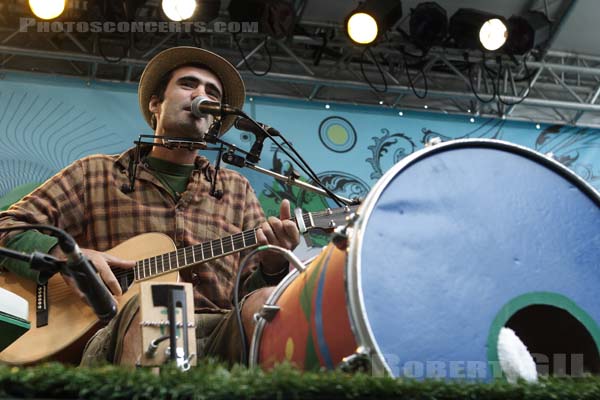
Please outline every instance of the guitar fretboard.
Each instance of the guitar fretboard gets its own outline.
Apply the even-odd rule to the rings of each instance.
[[[223,256],[255,247],[258,245],[256,234],[257,229],[252,229],[226,237],[209,241],[199,244],[178,249],[171,252],[137,261],[134,270],[134,281],[148,279],[155,276],[185,268],[193,265]],[[312,218],[310,213],[305,213],[302,217],[305,226],[309,228],[313,226]],[[295,218],[291,219],[296,222]]]

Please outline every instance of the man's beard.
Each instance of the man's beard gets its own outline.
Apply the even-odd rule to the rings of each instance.
[[[202,126],[198,126],[196,118],[181,122],[178,125],[178,136],[198,141],[203,141],[209,129],[208,124],[203,124]]]

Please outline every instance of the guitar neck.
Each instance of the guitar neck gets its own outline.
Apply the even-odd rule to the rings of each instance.
[[[256,247],[258,244],[256,233],[258,228],[248,230],[229,236],[178,249],[171,252],[137,261],[134,270],[134,277],[135,281],[148,279],[158,275],[186,268],[191,266],[227,255]],[[308,228],[313,228],[313,223],[311,213],[307,213],[302,216],[304,225]],[[290,219],[297,223],[296,218]]]

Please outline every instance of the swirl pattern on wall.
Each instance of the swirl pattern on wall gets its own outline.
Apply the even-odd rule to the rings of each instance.
[[[380,130],[384,135],[380,137],[372,137],[374,144],[367,147],[371,152],[372,156],[365,160],[371,165],[373,171],[370,175],[370,179],[378,179],[392,166],[406,156],[414,152],[416,148],[416,146],[412,139],[403,133],[395,133],[391,134],[386,128]]]
[[[105,125],[91,113],[75,105],[56,100],[51,97],[18,90],[0,91],[0,135],[2,142],[0,149],[0,159],[11,177],[4,177],[0,191],[0,197],[16,186],[33,181],[42,181],[75,160],[89,154],[122,151],[126,144],[113,132],[109,132]]]
[[[542,131],[535,141],[535,150],[545,154],[551,153],[555,159],[569,168],[591,184],[597,184],[600,180],[600,167],[595,163],[596,159],[584,156],[593,153],[592,150],[600,150],[600,138],[596,130],[588,128],[551,125]]]
[[[340,171],[325,171],[318,174],[318,177],[325,186],[331,191],[340,196],[352,199],[357,198],[363,198],[366,196],[370,189],[369,185],[354,175]]]

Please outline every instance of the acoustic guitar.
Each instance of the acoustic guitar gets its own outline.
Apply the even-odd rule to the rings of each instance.
[[[16,365],[26,365],[48,360],[53,360],[77,362],[86,342],[101,325],[93,310],[73,293],[58,273],[48,280],[46,297],[47,305],[47,324],[42,326],[35,321],[31,321],[31,329],[0,353],[0,362]],[[137,260],[135,268],[129,269],[112,268],[123,290],[123,294],[116,299],[119,311],[139,290],[139,281],[151,280],[161,282],[170,282],[177,281],[179,277],[179,270],[210,260],[257,246],[256,228],[229,236],[195,245],[177,249],[170,237],[161,233],[149,233],[136,236],[105,252],[127,260]],[[293,220],[300,228],[330,230],[345,223],[346,217],[352,213],[357,206],[351,206],[319,212],[302,214],[302,221]],[[29,303],[29,311],[30,319],[36,319],[37,283],[9,272],[0,273],[0,286],[26,299]]]

